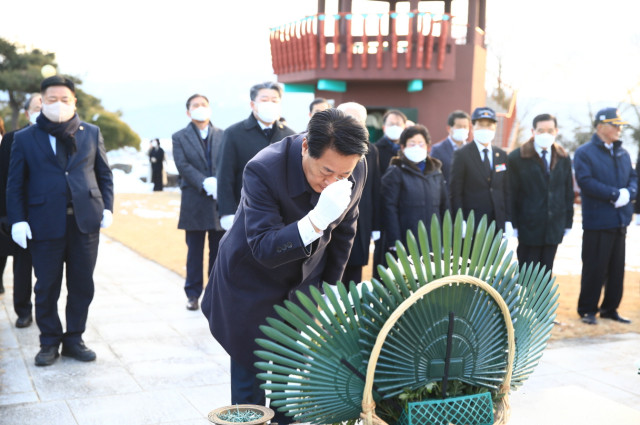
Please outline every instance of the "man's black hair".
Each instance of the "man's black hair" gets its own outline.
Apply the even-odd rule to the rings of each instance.
[[[282,98],[282,87],[278,83],[269,81],[270,82],[265,82],[257,84],[251,87],[250,92],[250,100],[253,101],[255,100],[257,96],[259,91],[263,89],[269,89],[276,90],[278,93],[280,98]]]
[[[431,140],[430,135],[428,130],[424,125],[416,124],[413,126],[405,128],[400,137],[399,142],[400,146],[406,146],[407,140],[415,136],[416,135],[421,134],[425,139],[427,146],[431,144]]]
[[[209,103],[209,101],[207,97],[201,94],[197,94],[197,93],[189,97],[186,103],[186,107],[188,111],[189,110],[191,101],[196,98],[198,97],[202,97],[203,98]]]
[[[456,110],[451,113],[448,118],[447,123],[449,127],[453,127],[456,119],[468,119],[470,123],[471,122],[471,118],[469,114],[461,110]]]
[[[325,103],[325,104],[329,105],[329,103],[327,99],[323,98],[316,98],[310,103],[309,108],[309,112],[311,113],[313,109],[314,106],[316,105]]]
[[[558,126],[556,117],[550,114],[541,114],[536,116],[533,120],[533,129],[535,129],[538,122],[545,121],[553,121],[556,129]]]
[[[311,117],[307,129],[307,141],[309,149],[309,155],[313,158],[320,158],[326,149],[330,148],[345,156],[354,155],[365,155],[368,151],[368,139],[369,135],[367,129],[354,118],[334,108],[332,108],[318,112]]]

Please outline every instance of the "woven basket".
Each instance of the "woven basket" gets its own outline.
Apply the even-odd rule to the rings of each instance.
[[[402,314],[421,298],[433,290],[453,284],[464,283],[475,285],[489,294],[498,305],[503,315],[507,331],[508,347],[508,357],[506,374],[499,393],[504,395],[497,404],[494,414],[494,425],[503,425],[507,423],[510,413],[508,395],[510,387],[515,351],[514,329],[508,307],[500,295],[492,286],[477,278],[465,275],[454,275],[435,280],[420,288],[398,306],[385,323],[378,335],[369,359],[363,396],[361,417],[365,425],[388,425],[375,414],[375,403],[373,399],[373,387],[376,364],[386,337]],[[444,407],[449,403],[460,403],[463,396],[441,400],[440,405]],[[473,422],[473,418],[466,418],[467,422],[457,422],[461,425]],[[409,425],[428,425],[418,422],[407,421]]]
[[[209,412],[208,417],[209,421],[219,425],[260,425],[265,423],[274,417],[274,411],[271,409],[263,406],[250,404],[245,404],[241,405],[234,405],[221,407]],[[253,421],[243,422],[232,422],[221,419],[218,415],[222,415],[230,411],[236,411],[234,410],[245,411],[251,411],[263,415],[258,419]]]

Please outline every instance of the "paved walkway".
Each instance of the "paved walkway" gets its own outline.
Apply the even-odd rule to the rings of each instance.
[[[87,425],[208,424],[207,413],[215,408],[230,403],[228,357],[210,335],[206,321],[200,312],[191,312],[184,309],[185,298],[182,288],[182,278],[151,261],[145,259],[115,241],[103,237],[95,275],[96,293],[90,311],[88,329],[84,336],[86,344],[97,352],[98,360],[89,364],[62,357],[51,367],[35,367],[33,360],[38,350],[38,331],[35,324],[26,329],[16,329],[12,301],[11,259],[7,265],[4,281],[8,292],[0,296],[0,425]],[[512,410],[510,425],[547,424],[640,424],[640,377],[634,364],[640,357],[640,334],[626,334],[586,340],[557,341],[547,349],[540,365],[528,382],[511,396]],[[65,296],[63,291],[59,308],[63,311]]]

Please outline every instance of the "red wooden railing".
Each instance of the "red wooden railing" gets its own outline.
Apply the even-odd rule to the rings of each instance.
[[[369,54],[375,54],[377,69],[382,69],[386,62],[385,57],[390,56],[391,67],[396,70],[400,65],[400,56],[404,55],[404,68],[409,69],[431,69],[434,55],[436,56],[435,66],[438,71],[443,70],[447,55],[450,50],[446,47],[454,43],[451,37],[451,15],[442,15],[437,21],[432,14],[415,11],[407,14],[395,13],[362,15],[362,28],[358,28],[360,35],[353,35],[356,29],[353,21],[354,15],[345,12],[335,15],[319,15],[309,16],[300,21],[271,29],[270,34],[270,43],[274,73],[279,74],[293,73],[308,70],[327,69],[327,56],[331,57],[333,70],[339,68],[341,63],[345,63],[348,69],[354,68],[358,62],[363,70],[369,67]],[[407,18],[407,34],[398,34],[398,21],[400,17]],[[326,29],[327,19],[333,19],[333,34],[327,43]],[[375,34],[367,33],[368,22],[371,29],[371,20],[377,20],[377,30]],[[383,25],[388,19],[390,23],[388,35],[383,34]],[[438,24],[440,28],[440,36],[434,36],[434,28]],[[334,51],[326,51],[331,43]],[[360,54],[360,61],[356,60]]]

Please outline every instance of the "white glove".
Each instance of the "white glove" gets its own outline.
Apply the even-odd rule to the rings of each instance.
[[[225,230],[229,230],[233,223],[234,217],[236,217],[232,214],[228,215],[225,215],[220,218],[220,223],[221,227]]]
[[[380,231],[375,231],[374,229],[371,234],[371,238],[374,242],[375,241],[379,240],[381,235]]]
[[[29,224],[25,221],[21,221],[23,222],[18,222],[12,225],[11,233],[12,237],[16,244],[17,244],[24,249],[28,248],[27,247],[27,239],[32,239],[32,235],[31,230]]]
[[[623,188],[619,189],[619,196],[617,200],[615,201],[614,206],[615,208],[619,208],[624,206],[628,204],[630,200],[630,196],[629,192],[626,188]]]
[[[563,237],[566,237],[571,232],[571,228],[565,228],[564,232]]]
[[[507,221],[506,223],[505,221],[505,230],[503,236],[504,238],[508,239],[514,236],[514,230],[511,222]]]
[[[512,233],[513,231],[513,235],[511,235],[515,238],[519,237],[518,236],[518,230],[517,228],[513,228]]]
[[[113,220],[113,216],[111,211],[106,209],[104,210],[103,211],[103,215],[100,226],[102,228],[107,228],[112,224]]]
[[[636,218],[635,221],[636,225],[640,226],[640,213],[638,214],[636,214]]]
[[[330,224],[341,216],[349,205],[351,198],[351,193],[352,183],[347,178],[333,183],[326,187],[321,193],[317,204],[314,209],[309,212],[308,216],[314,226],[323,232]]]
[[[212,199],[217,199],[217,178],[215,177],[209,177],[205,178],[202,184],[203,188],[207,193],[208,196],[212,196],[214,198]]]

